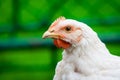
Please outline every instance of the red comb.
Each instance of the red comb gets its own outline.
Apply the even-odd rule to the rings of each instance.
[[[61,21],[65,20],[65,17],[62,16],[58,18],[51,24],[50,28],[52,28],[53,27]]]

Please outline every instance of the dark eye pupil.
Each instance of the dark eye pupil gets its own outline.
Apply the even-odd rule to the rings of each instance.
[[[66,31],[70,31],[71,29],[71,27],[66,27]]]

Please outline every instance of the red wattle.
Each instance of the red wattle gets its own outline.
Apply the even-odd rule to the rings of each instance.
[[[54,39],[54,43],[56,47],[65,49],[70,47],[71,45],[71,44],[60,39]]]

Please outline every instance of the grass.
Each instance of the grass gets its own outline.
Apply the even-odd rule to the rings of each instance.
[[[2,73],[0,76],[0,80],[52,80],[53,72],[54,71],[40,71],[42,72],[38,71],[32,72],[31,71],[27,72],[21,71],[17,72],[13,71],[15,72],[10,72]]]
[[[54,71],[52,67],[51,69],[50,61],[51,63],[50,54],[50,50],[45,48],[38,48],[36,49],[25,49],[11,50],[5,51],[0,54],[0,80],[48,80],[52,79],[52,78]]]
[[[111,54],[115,55],[120,56],[120,44],[115,43],[117,44],[111,43],[113,44],[106,44],[106,45],[109,50]]]

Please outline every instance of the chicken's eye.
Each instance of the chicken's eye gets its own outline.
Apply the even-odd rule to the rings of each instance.
[[[65,27],[65,31],[69,32],[70,30],[71,32],[71,28],[72,27],[69,26]]]

